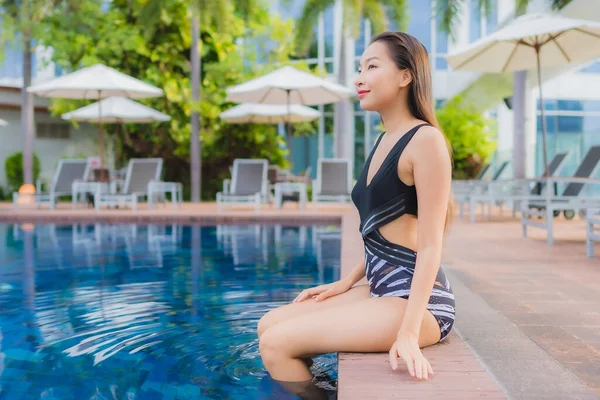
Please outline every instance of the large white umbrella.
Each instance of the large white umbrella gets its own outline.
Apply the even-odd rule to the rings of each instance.
[[[147,123],[169,121],[171,117],[156,110],[129,99],[121,97],[110,97],[100,101],[67,113],[62,115],[62,118],[66,120],[91,122],[94,123]],[[99,117],[100,110],[102,110],[102,118]]]
[[[288,121],[292,123],[310,121],[321,116],[320,112],[312,108],[296,104],[289,107],[285,105],[278,105],[245,103],[227,110],[220,114],[221,119],[231,123],[260,123],[275,124]]]
[[[136,98],[159,97],[163,95],[163,90],[101,64],[83,68],[74,72],[43,83],[31,86],[27,90],[42,97],[78,99],[101,99],[114,96],[121,96],[129,98]],[[103,110],[99,105],[98,109],[100,158],[102,167],[104,160],[104,149],[102,129],[102,122]]]
[[[553,67],[576,62],[582,62],[600,57],[600,23],[586,20],[571,19],[554,14],[528,14],[519,17],[494,33],[448,55],[447,59],[451,67],[457,70],[473,70],[483,72],[506,72],[522,70],[537,69],[540,97],[539,95],[542,123],[544,164],[545,168],[545,175],[548,176],[548,167],[546,141],[546,130],[542,90],[541,67]]]
[[[289,66],[285,66],[265,75],[227,89],[227,99],[232,102],[245,103],[278,104],[291,104],[314,105],[333,103],[350,97],[356,93],[351,89]]]
[[[0,126],[5,126],[9,124],[4,120],[0,119]]]
[[[355,91],[339,84],[328,81],[307,72],[301,71],[290,66],[285,66],[265,75],[235,86],[231,87],[226,90],[228,100],[233,102],[244,103],[277,104],[285,104],[289,107],[294,104],[307,105],[317,105],[334,103],[355,95]],[[287,125],[288,139],[291,134],[290,121],[286,121]]]

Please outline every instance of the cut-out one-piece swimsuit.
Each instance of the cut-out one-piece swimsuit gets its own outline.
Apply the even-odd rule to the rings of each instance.
[[[407,185],[399,179],[397,169],[399,158],[405,148],[420,127],[429,124],[420,124],[404,134],[392,148],[367,186],[367,177],[372,158],[383,135],[378,138],[352,191],[352,199],[360,214],[360,231],[364,241],[366,273],[372,297],[395,296],[408,299],[417,258],[417,253],[409,248],[390,242],[380,233],[379,228],[406,214],[417,215],[417,195],[415,186]],[[440,267],[426,308],[433,314],[439,325],[441,333],[441,341],[447,337],[453,325],[455,317],[455,299],[448,280]]]

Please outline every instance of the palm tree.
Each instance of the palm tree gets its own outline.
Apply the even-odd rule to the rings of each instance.
[[[388,15],[396,22],[401,30],[406,30],[408,11],[408,0],[403,0],[306,0],[301,16],[297,22],[296,46],[300,54],[304,54],[309,48],[312,41],[313,27],[317,24],[319,15],[337,3],[342,5],[343,15],[340,35],[341,41],[339,48],[339,52],[336,56],[339,61],[339,70],[337,71],[338,83],[348,87],[351,76],[350,71],[351,67],[346,60],[346,44],[348,39],[358,37],[360,33],[360,22],[364,19],[370,21],[373,31],[378,32],[386,30],[388,26]],[[351,100],[345,100],[337,103],[338,120],[334,135],[335,140],[336,156],[342,156],[342,132],[347,131],[344,127],[346,121],[352,116],[352,105]]]
[[[215,26],[222,32],[227,31],[230,26],[229,22],[232,15],[232,10],[247,19],[258,10],[260,0],[183,0],[190,11],[192,43],[190,52],[192,95],[192,101],[196,106],[192,108],[191,117],[190,157],[191,161],[191,202],[199,202],[201,197],[201,148],[200,137],[201,121],[197,106],[200,102],[201,76],[200,34],[202,26]],[[150,0],[143,4],[140,13],[140,19],[146,21],[147,32],[152,32],[156,26],[161,15],[160,11],[165,5],[163,0]]]
[[[452,37],[454,37],[454,32],[459,22],[459,13],[462,7],[467,6],[470,1],[476,1],[474,0],[438,0],[436,3],[436,14],[440,16],[439,28],[446,32]],[[526,12],[531,0],[515,0],[515,16],[523,15]],[[493,0],[477,0],[480,9],[483,15],[489,15],[492,8]],[[556,11],[561,9],[571,2],[573,0],[547,0],[551,8]]]
[[[513,168],[515,178],[525,178],[526,174],[526,167],[525,163],[526,157],[525,124],[525,111],[526,71],[518,71],[513,73],[514,124],[513,157]],[[454,37],[454,31],[459,23],[458,19],[461,8],[467,5],[469,0],[438,0],[436,14],[440,16],[439,28],[446,32],[450,37]],[[531,0],[515,0],[515,16],[523,15],[526,12]],[[555,11],[561,9],[571,2],[571,0],[548,0],[550,8]],[[478,2],[482,15],[489,15],[492,4],[492,0],[478,0]],[[489,81],[490,74],[485,74],[471,86],[476,87],[477,82]],[[499,77],[496,79],[503,79]]]
[[[33,184],[33,157],[34,123],[33,95],[27,92],[27,88],[31,85],[32,75],[32,57],[33,53],[32,42],[40,33],[40,22],[51,13],[61,11],[76,13],[81,7],[83,0],[0,0],[0,37],[12,37],[20,33],[21,48],[23,59],[22,73],[23,79],[21,102],[21,127],[24,139],[23,158],[23,176],[25,184]]]

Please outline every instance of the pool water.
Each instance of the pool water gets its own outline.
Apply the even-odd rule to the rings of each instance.
[[[333,226],[231,225],[210,226],[77,224],[73,225],[0,225],[0,399],[74,399],[293,399],[266,372],[259,355],[256,328],[259,318],[269,310],[289,302],[304,288],[339,279],[340,242],[339,229]],[[321,387],[335,392],[337,377],[337,357],[331,354],[315,358],[312,369]]]

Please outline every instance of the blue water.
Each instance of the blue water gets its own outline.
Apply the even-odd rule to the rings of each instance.
[[[88,400],[115,399],[293,399],[266,372],[259,355],[256,328],[259,319],[266,311],[291,301],[303,288],[339,279],[340,239],[336,227],[319,226],[231,225],[212,226],[148,225],[0,225],[0,399]],[[322,387],[334,392],[337,378],[337,360],[335,354],[315,358],[312,370]]]

